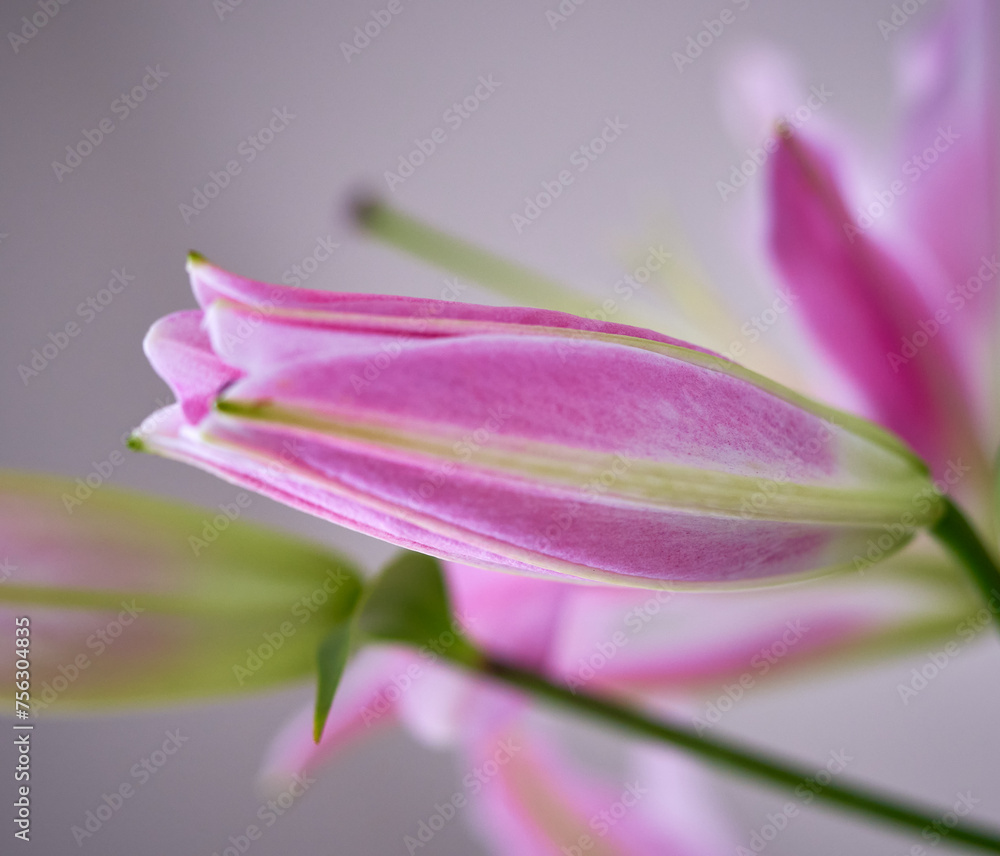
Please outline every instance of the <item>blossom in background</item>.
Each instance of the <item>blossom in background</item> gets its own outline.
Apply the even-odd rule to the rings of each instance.
[[[810,675],[832,662],[909,648],[949,634],[972,608],[970,597],[956,592],[939,568],[927,567],[924,576],[900,556],[876,579],[827,578],[804,586],[714,596],[570,585],[449,564],[446,570],[456,618],[455,633],[464,632],[490,655],[538,672],[577,691],[616,697],[689,723],[701,734],[714,729],[739,702],[781,677]],[[364,650],[349,667],[318,745],[313,742],[313,707],[306,706],[286,724],[270,748],[260,773],[265,789],[280,791],[296,773],[314,774],[347,744],[399,722],[424,743],[456,749],[459,780],[454,793],[428,795],[427,830],[415,819],[406,843],[410,853],[423,849],[441,824],[461,814],[493,853],[525,856],[574,851],[623,854],[723,854],[736,847],[704,775],[670,750],[620,739],[537,710],[529,701],[438,661],[456,641],[447,633],[418,652],[386,647]],[[645,791],[641,799],[619,806],[630,785]],[[587,836],[596,850],[580,845]]]
[[[764,191],[761,249],[775,274],[773,282],[782,310],[798,320],[805,334],[798,343],[823,356],[820,370],[788,382],[810,394],[875,420],[908,441],[952,494],[970,505],[982,524],[989,523],[983,509],[992,501],[992,463],[1000,437],[995,348],[1000,271],[1000,136],[998,132],[998,23],[995,5],[983,0],[954,0],[940,6],[935,26],[903,36],[897,56],[898,89],[903,110],[901,133],[876,178],[858,179],[861,170],[828,112],[795,129],[785,124],[771,142],[759,181]],[[755,51],[736,63],[729,90],[730,112],[745,139],[754,139],[780,115],[791,115],[800,98],[788,67],[772,53]],[[786,350],[764,361],[766,350],[782,347],[782,337],[755,330],[749,341],[702,314],[693,340],[729,354],[734,339],[742,345],[739,359],[760,371],[799,366],[805,354]]]

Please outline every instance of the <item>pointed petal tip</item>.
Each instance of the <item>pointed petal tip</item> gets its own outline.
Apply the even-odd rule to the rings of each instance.
[[[127,440],[126,445],[130,450],[138,452],[145,452],[149,450],[142,438],[138,433],[131,433]]]
[[[189,250],[187,255],[186,266],[189,272],[190,271],[195,268],[200,267],[210,266],[211,262],[202,254],[194,250]]]

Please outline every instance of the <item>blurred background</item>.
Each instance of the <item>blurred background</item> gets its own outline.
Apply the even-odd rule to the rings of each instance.
[[[141,354],[141,338],[155,318],[194,305],[183,267],[189,248],[250,278],[326,289],[441,297],[450,277],[360,236],[345,213],[356,192],[373,192],[410,212],[580,288],[599,304],[652,243],[697,260],[738,317],[748,319],[771,303],[753,246],[759,174],[729,193],[719,188],[767,133],[734,107],[743,92],[732,65],[749,51],[778,47],[797,68],[804,98],[814,88],[825,93],[815,120],[843,122],[869,160],[878,187],[898,111],[890,65],[896,43],[934,18],[937,2],[914,3],[896,31],[878,26],[895,12],[890,2],[797,3],[790,0],[468,2],[249,0],[52,1],[7,0],[0,11],[0,116],[0,270],[4,271],[0,374],[3,466],[84,477],[122,449],[125,434],[171,397]],[[43,719],[34,735],[34,838],[24,849],[41,854],[213,854],[246,828],[262,803],[253,779],[268,739],[312,691],[307,687],[213,705],[73,720]],[[1000,649],[989,634],[957,656],[918,698],[904,707],[896,688],[928,654],[754,691],[726,717],[725,729],[817,765],[835,749],[851,753],[853,775],[946,807],[968,790],[982,800],[973,819],[1000,818],[1000,782],[995,773]],[[327,853],[342,856],[406,853],[404,839],[453,791],[464,773],[446,753],[426,750],[398,731],[351,747],[252,849],[253,854]],[[765,848],[770,855],[909,854],[913,839],[810,808]],[[192,468],[127,451],[107,481],[213,507],[233,500],[237,489]],[[70,831],[173,728],[191,739],[99,832],[78,848]],[[246,516],[329,543],[374,569],[392,548],[254,496]],[[781,804],[782,796],[712,778],[741,842]],[[420,852],[465,855],[487,852],[459,817]],[[81,333],[29,374],[19,370],[72,320]],[[575,176],[553,203],[531,219],[527,202],[567,168]],[[13,755],[6,737],[0,750],[0,805],[11,806]],[[579,171],[573,155],[611,126],[614,138]],[[461,299],[497,303],[504,299],[470,285]],[[774,341],[795,336],[782,318],[768,334]]]

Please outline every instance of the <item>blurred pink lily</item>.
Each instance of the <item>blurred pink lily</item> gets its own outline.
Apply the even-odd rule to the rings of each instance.
[[[332,551],[240,521],[244,499],[209,510],[103,486],[80,499],[78,483],[41,474],[0,471],[0,552],[10,570],[0,580],[0,621],[13,628],[15,617],[27,617],[31,632],[30,708],[58,714],[129,706],[165,704],[265,690],[310,678],[315,672],[316,649],[334,620],[351,609],[360,588],[359,576],[350,564]],[[271,633],[284,622],[295,622],[291,634],[282,640],[281,655],[262,660],[255,653]],[[15,690],[15,657],[0,664],[1,695],[8,700]],[[322,599],[323,615],[305,609]]]
[[[990,467],[1000,436],[997,419],[995,344],[1000,273],[1000,190],[997,88],[997,17],[993,4],[980,0],[957,0],[944,5],[937,25],[914,35],[900,55],[899,78],[906,111],[902,137],[878,184],[848,182],[845,160],[814,123],[797,131],[782,127],[767,166],[767,248],[793,312],[803,321],[810,338],[853,389],[853,408],[905,438],[954,492],[982,506],[990,483]],[[789,83],[770,77],[770,91],[795,90]]]
[[[839,659],[950,632],[970,605],[933,572],[919,585],[909,565],[896,579],[890,569],[864,585],[835,578],[800,587],[710,597],[593,586],[575,586],[453,565],[446,567],[457,627],[490,654],[539,672],[573,689],[613,696],[689,719],[699,731],[714,728],[734,704],[777,676],[799,673],[835,656]],[[447,803],[465,816],[489,848],[496,854],[601,853],[630,854],[664,853],[709,854],[732,852],[737,842],[711,803],[706,777],[669,751],[636,744],[619,751],[621,772],[584,764],[578,759],[585,744],[592,757],[605,735],[544,714],[524,699],[459,672],[438,660],[455,638],[445,635],[419,653],[384,647],[364,650],[349,667],[319,744],[313,743],[311,705],[289,720],[271,746],[260,773],[265,788],[279,790],[297,773],[314,774],[348,743],[398,722],[425,744],[456,749],[460,775],[455,793],[428,796],[429,813],[423,824],[435,832],[437,805]],[[424,848],[428,832],[416,820],[406,845],[411,853]],[[648,792],[628,806],[616,805],[630,784]]]
[[[155,324],[144,343],[149,359],[180,400],[138,431],[134,445],[202,468],[295,507],[407,548],[474,565],[640,586],[662,581],[696,586],[793,577],[852,565],[887,525],[900,529],[895,548],[941,512],[924,466],[901,442],[869,423],[815,404],[716,355],[652,331],[536,309],[499,308],[398,297],[327,293],[254,283],[193,257],[188,266],[200,310],[174,314]]]

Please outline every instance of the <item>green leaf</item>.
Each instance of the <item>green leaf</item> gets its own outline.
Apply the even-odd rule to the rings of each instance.
[[[350,621],[344,621],[331,630],[320,643],[317,654],[318,676],[317,693],[314,718],[314,742],[319,743],[338,687],[350,653],[352,637]]]
[[[432,557],[411,552],[405,552],[390,564],[372,581],[357,618],[359,635],[369,641],[397,642],[419,648],[430,648],[449,659],[473,663],[480,655],[462,634],[452,615],[445,582],[438,560]]]

